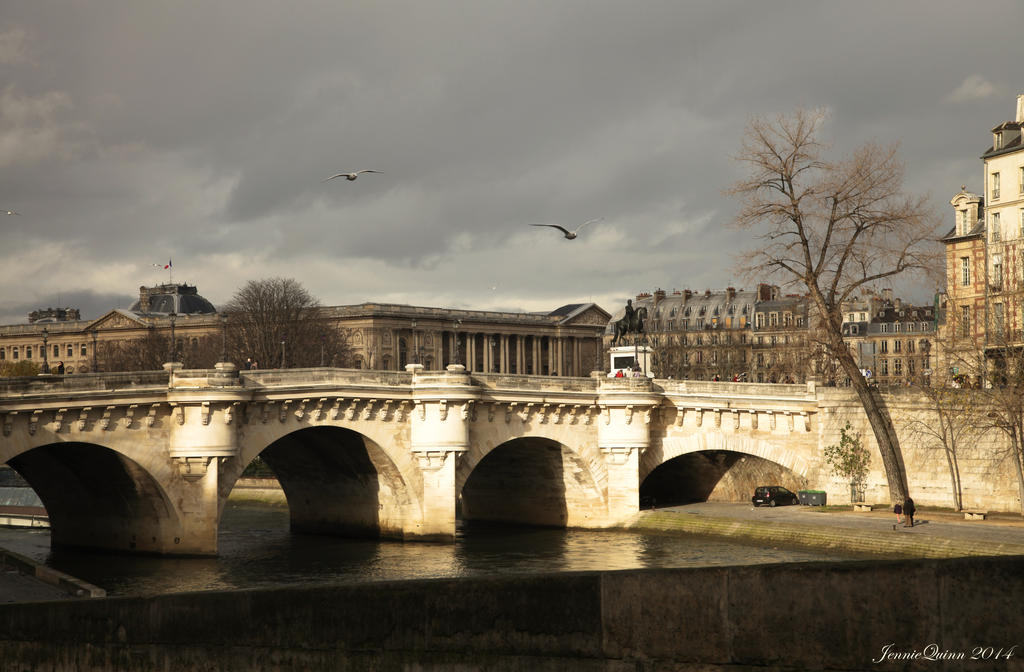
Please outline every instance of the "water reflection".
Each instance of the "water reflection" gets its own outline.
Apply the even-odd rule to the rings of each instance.
[[[523,573],[677,567],[852,559],[839,554],[745,546],[704,538],[624,532],[526,528],[475,524],[461,526],[455,544],[408,543],[290,534],[288,509],[229,503],[224,512],[219,534],[220,556],[215,558],[171,558],[99,554],[67,550],[50,551],[48,530],[0,528],[0,545],[107,589],[109,595],[148,595],[173,592],[327,583]]]

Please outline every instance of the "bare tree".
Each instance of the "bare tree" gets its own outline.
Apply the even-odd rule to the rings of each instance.
[[[818,138],[824,118],[823,112],[801,110],[773,121],[753,120],[744,136],[740,158],[750,173],[728,192],[741,198],[743,206],[735,224],[760,233],[761,248],[752,252],[745,262],[749,274],[769,274],[807,294],[812,309],[821,324],[822,345],[848,377],[863,406],[880,451],[893,502],[902,501],[907,495],[906,476],[902,473],[898,438],[880,395],[868,385],[842,338],[842,304],[864,288],[911,271],[926,271],[936,266],[938,220],[926,206],[926,198],[905,196],[902,192],[903,170],[895,148],[866,143],[842,161],[827,161]]]
[[[968,445],[979,437],[983,416],[979,411],[977,400],[968,390],[955,389],[940,379],[918,387],[919,392],[927,399],[929,408],[933,414],[926,419],[913,419],[905,426],[909,433],[941,449],[945,457],[951,482],[952,503],[955,511],[962,511],[963,505],[959,460],[960,446]]]
[[[261,368],[331,366],[350,366],[352,355],[346,333],[339,330],[336,323],[327,317],[316,299],[296,280],[282,277],[250,281],[239,289],[224,308],[228,316],[229,349],[238,363],[251,357]]]

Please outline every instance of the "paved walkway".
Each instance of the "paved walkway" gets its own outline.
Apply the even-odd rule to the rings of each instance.
[[[641,512],[638,526],[740,537],[761,533],[754,538],[764,541],[776,537],[783,543],[798,541],[801,534],[807,538],[806,546],[820,545],[873,554],[897,553],[908,556],[945,557],[964,555],[987,555],[1024,554],[1024,518],[1013,514],[995,514],[984,520],[965,521],[963,513],[918,511],[913,528],[896,525],[895,515],[886,509],[867,512],[839,511],[806,506],[754,507],[750,504],[707,502]]]

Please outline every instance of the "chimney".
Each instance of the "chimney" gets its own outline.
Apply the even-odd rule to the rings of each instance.
[[[684,303],[688,302],[692,295],[692,291],[688,289],[684,289],[686,290],[683,290],[683,299]]]
[[[705,294],[705,298],[709,298],[711,295],[711,291],[710,289],[706,289]]]
[[[1019,123],[1024,123],[1024,94],[1018,94],[1017,99],[1016,116],[1015,121]]]
[[[893,292],[892,288],[882,289],[882,298],[888,303],[892,303],[893,297]]]
[[[727,289],[727,293],[728,301],[731,301],[730,302],[734,300],[736,295],[736,289],[733,287],[728,287]]]
[[[142,313],[148,313],[150,308],[150,302],[149,300],[150,296],[149,289],[144,286],[140,286],[140,294],[139,311]]]
[[[666,291],[660,288],[655,290],[654,295],[656,304],[666,297]]]
[[[899,311],[901,309],[902,303],[900,298],[896,298],[894,301],[894,306],[895,310]]]

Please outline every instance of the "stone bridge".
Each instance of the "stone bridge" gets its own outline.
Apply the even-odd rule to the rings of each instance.
[[[733,498],[747,498],[756,480],[774,478],[800,485],[820,481],[821,393],[815,386],[649,380],[645,378],[570,378],[468,373],[456,364],[443,371],[380,372],[323,368],[240,372],[227,363],[214,370],[183,370],[170,363],[166,371],[0,380],[0,459],[18,471],[38,493],[50,515],[53,545],[168,554],[216,554],[218,524],[228,496],[245,467],[259,455],[273,469],[287,497],[293,531],[411,539],[453,539],[458,510],[464,519],[594,528],[617,526],[637,513],[642,498],[660,502],[706,500],[713,492],[734,489]]]

